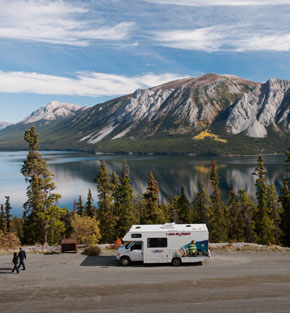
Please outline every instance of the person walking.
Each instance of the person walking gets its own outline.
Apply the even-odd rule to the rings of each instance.
[[[23,270],[27,269],[25,267],[24,260],[26,259],[26,255],[25,250],[24,250],[20,247],[18,255],[20,262],[18,268],[19,269],[22,264],[23,269],[22,267]]]
[[[19,274],[18,263],[18,257],[16,252],[14,252],[12,263],[14,264],[14,266],[12,270],[12,274],[16,269],[17,274]]]

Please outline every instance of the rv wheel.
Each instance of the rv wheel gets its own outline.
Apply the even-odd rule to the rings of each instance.
[[[174,258],[172,261],[172,265],[174,266],[178,266],[181,265],[181,259],[179,258]]]
[[[121,265],[124,266],[128,266],[131,262],[130,258],[126,256],[124,258],[123,256],[120,260]]]

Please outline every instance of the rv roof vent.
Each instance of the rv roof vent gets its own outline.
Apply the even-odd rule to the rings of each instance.
[[[191,227],[191,225],[186,225],[186,227]]]
[[[164,226],[164,228],[174,228],[175,224],[176,223],[165,223]]]
[[[140,229],[141,227],[142,226],[139,226],[135,227],[135,229]]]

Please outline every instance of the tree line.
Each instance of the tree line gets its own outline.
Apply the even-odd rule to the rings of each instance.
[[[182,187],[179,195],[170,195],[167,201],[160,201],[158,184],[152,172],[150,172],[146,190],[143,195],[135,194],[130,181],[129,166],[124,162],[120,177],[114,169],[110,174],[107,168],[105,161],[101,160],[95,180],[98,193],[98,201],[95,207],[90,188],[85,202],[81,197],[74,201],[74,207],[71,212],[66,208],[60,208],[58,202],[61,196],[53,192],[56,188],[53,180],[53,175],[48,169],[46,162],[39,153],[38,136],[34,127],[24,132],[24,138],[28,145],[29,150],[21,170],[28,185],[27,190],[27,200],[24,204],[23,218],[12,217],[10,213],[11,209],[9,197],[6,197],[5,205],[1,205],[0,220],[0,239],[12,234],[24,244],[57,244],[64,238],[76,238],[79,242],[90,243],[112,243],[118,238],[122,238],[133,224],[163,224],[168,222],[183,223],[207,223],[210,235],[210,242],[254,242],[262,244],[278,244],[290,247],[290,147],[286,153],[286,163],[287,167],[279,195],[277,195],[274,185],[267,182],[267,173],[264,167],[263,156],[258,156],[257,165],[253,173],[256,179],[256,198],[252,199],[245,190],[235,191],[231,182],[230,184],[228,202],[223,201],[219,184],[219,177],[215,160],[213,158],[210,167],[210,191],[206,190],[203,184],[190,204]]]

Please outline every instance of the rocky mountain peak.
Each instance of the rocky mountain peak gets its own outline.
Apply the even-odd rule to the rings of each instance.
[[[43,120],[50,121],[56,120],[56,119],[75,115],[77,111],[78,111],[85,108],[78,105],[69,103],[65,103],[54,101],[50,101],[46,106],[39,109],[30,114],[27,118],[20,122],[26,124],[35,122]]]
[[[6,122],[1,122],[0,120],[0,130],[4,129],[9,126],[13,124]]]
[[[231,111],[226,123],[229,132],[236,134],[246,131],[246,132],[249,137],[262,138],[267,136],[267,132],[266,128],[273,124],[274,128],[280,124],[285,124],[287,129],[290,129],[289,116],[290,118],[289,107],[289,102],[285,107],[285,98],[290,89],[290,82],[285,80],[271,78],[265,83],[253,89],[252,93],[245,93],[237,102]]]

